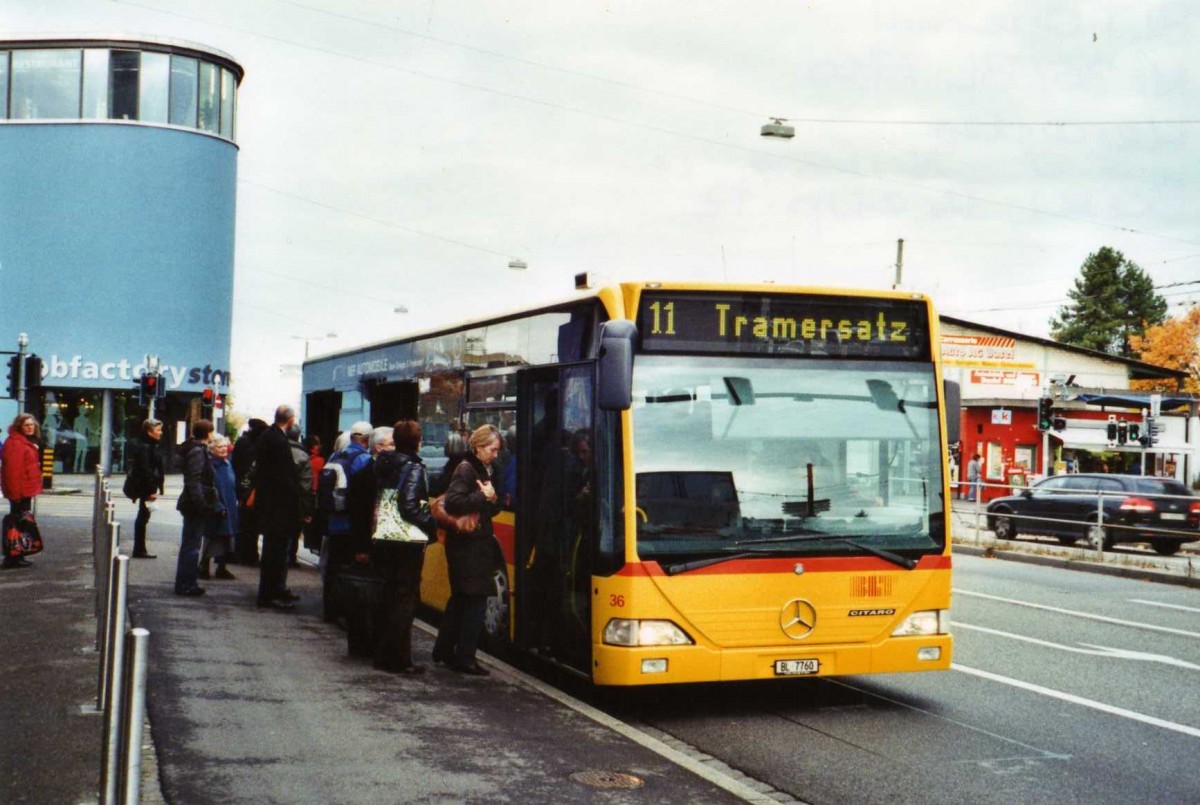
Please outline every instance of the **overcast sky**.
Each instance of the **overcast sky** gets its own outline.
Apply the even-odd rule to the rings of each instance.
[[[227,52],[246,69],[239,96],[239,169],[233,364],[237,408],[254,416],[298,395],[298,379],[279,369],[303,361],[305,335],[314,354],[571,295],[573,274],[588,270],[603,279],[773,280],[782,283],[886,288],[893,282],[897,238],[905,239],[903,286],[933,294],[941,313],[1041,336],[1089,253],[1108,244],[1146,269],[1176,312],[1200,298],[1200,65],[1194,55],[1200,21],[1193,2],[961,0],[941,2],[704,2],[492,0],[408,2],[317,0],[0,0],[5,31],[158,36],[189,40]],[[772,116],[790,119],[795,139],[761,138],[758,130]],[[522,273],[506,268],[512,258],[529,263]]]

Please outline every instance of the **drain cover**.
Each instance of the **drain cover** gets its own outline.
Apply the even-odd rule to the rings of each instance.
[[[571,774],[569,778],[574,781],[591,787],[605,789],[633,789],[641,787],[644,783],[643,779],[631,774],[605,770],[585,770]]]

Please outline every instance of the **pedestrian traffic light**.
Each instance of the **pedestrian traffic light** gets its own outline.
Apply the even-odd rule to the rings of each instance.
[[[1053,416],[1052,412],[1053,398],[1046,396],[1039,398],[1038,407],[1037,429],[1040,431],[1048,431],[1052,429],[1053,423]]]
[[[139,404],[146,405],[152,400],[160,396],[159,389],[161,382],[161,376],[156,373],[145,372],[141,377],[139,385]]]
[[[7,390],[7,395],[15,400],[18,396],[20,378],[19,380],[20,355],[13,355],[9,358],[8,365]]]
[[[214,408],[215,398],[215,392],[213,388],[210,387],[203,389],[201,397],[201,405],[203,413],[210,416]]]

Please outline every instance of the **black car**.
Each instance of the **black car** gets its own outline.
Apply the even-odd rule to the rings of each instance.
[[[1118,543],[1147,542],[1161,555],[1175,554],[1185,542],[1200,540],[1200,500],[1180,499],[1197,497],[1183,484],[1173,479],[1125,475],[1082,473],[1050,477],[1017,494],[993,500],[987,507],[988,526],[999,539],[1014,539],[1019,533],[1053,536],[1067,546],[1085,538],[1094,544],[1102,538],[1104,550]]]

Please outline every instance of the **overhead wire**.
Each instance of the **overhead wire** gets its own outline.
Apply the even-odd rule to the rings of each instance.
[[[618,116],[536,98],[435,74],[356,54],[333,50],[249,29],[214,21],[129,0],[111,0],[117,3],[230,30],[258,38],[400,72],[433,81],[445,83],[529,104],[608,121],[614,123],[752,155],[933,194],[1104,228],[1153,238],[1200,245],[1200,241],[1125,226],[944,188],[931,187],[915,182],[782,154],[777,154]],[[465,242],[434,235],[440,239],[462,246]],[[503,253],[492,249],[471,245],[474,249],[499,254]],[[416,234],[430,234],[422,231],[413,229]]]

